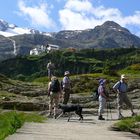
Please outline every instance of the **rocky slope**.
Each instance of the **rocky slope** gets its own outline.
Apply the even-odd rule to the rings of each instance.
[[[47,95],[47,83],[43,85],[34,84],[17,81],[12,81],[14,80],[9,79],[3,75],[0,75],[0,106],[5,109],[13,109],[15,108],[19,110],[34,111],[36,110],[41,111],[48,109],[48,101],[49,99]],[[98,106],[98,102],[93,100],[93,96],[91,92],[86,92],[88,93],[72,93],[71,95],[70,102],[72,103],[81,104],[85,107],[88,108],[92,107],[93,108],[97,108]],[[129,91],[128,93],[132,100],[135,108],[140,108],[140,79],[134,79],[129,82]],[[110,92],[110,103],[112,108],[116,108],[116,101],[115,94]],[[74,81],[72,82],[76,82],[75,85],[79,79],[78,75]],[[88,82],[94,81],[97,80],[90,77],[90,78],[91,81]]]

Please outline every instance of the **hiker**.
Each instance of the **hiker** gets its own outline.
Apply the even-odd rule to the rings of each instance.
[[[132,115],[132,116],[136,115],[133,110],[133,108],[132,104],[129,99],[127,95],[128,86],[127,83],[127,79],[125,75],[123,74],[122,73],[120,81],[117,82],[113,87],[114,90],[117,94],[117,99],[118,113],[118,119],[122,119],[123,118],[123,114],[122,116],[121,111],[123,103],[124,103],[131,109]]]
[[[58,79],[56,78],[58,77],[52,76],[51,80],[48,85],[48,95],[50,99],[49,104],[49,112],[48,116],[52,116],[52,111],[54,106],[54,113],[53,111],[54,117],[55,118],[56,118],[59,101],[59,98],[61,98],[62,92],[61,91],[61,87]]]
[[[63,91],[64,92],[63,97],[63,104],[67,104],[69,100],[71,91],[71,81],[69,77],[70,73],[69,71],[65,71],[64,76],[62,83]]]
[[[51,78],[54,74],[54,70],[55,66],[54,65],[50,60],[48,64],[47,63],[48,76],[48,77],[51,82]]]
[[[106,106],[106,102],[107,98],[106,93],[106,80],[104,79],[100,79],[99,81],[99,85],[98,89],[99,99],[98,98],[99,102],[98,116],[98,120],[105,120],[105,118],[103,118],[102,114],[103,114],[105,106]]]

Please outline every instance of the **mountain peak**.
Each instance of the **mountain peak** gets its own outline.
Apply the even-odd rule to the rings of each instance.
[[[14,24],[10,24],[6,21],[2,19],[0,19],[0,35],[2,35],[6,37],[9,37],[17,35],[30,34],[42,34],[48,36],[52,36],[52,34],[50,33],[44,33],[39,31],[39,30],[31,28],[18,27],[18,26]]]
[[[104,26],[111,27],[109,26],[114,27],[118,28],[119,27],[120,29],[121,26],[115,22],[113,21],[108,21],[104,22],[102,26]]]
[[[1,19],[0,20],[0,31],[4,31],[7,30],[7,29],[9,26],[7,22]]]
[[[117,23],[113,21],[107,21],[103,23],[100,27],[106,30],[107,30],[107,29],[112,31],[115,30],[113,31],[125,32],[126,34],[126,32],[130,34],[130,31],[127,29],[121,26]]]

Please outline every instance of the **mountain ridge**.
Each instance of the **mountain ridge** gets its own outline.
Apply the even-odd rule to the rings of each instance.
[[[23,29],[18,30],[21,34],[7,37],[2,37],[6,39],[5,40],[4,42],[0,37],[0,52],[4,55],[1,57],[0,55],[0,59],[5,55],[7,56],[3,58],[7,58],[9,54],[11,55],[15,54],[16,51],[16,55],[29,55],[31,50],[35,48],[39,45],[55,44],[60,46],[60,48],[69,48],[69,47],[81,49],[86,48],[105,48],[103,49],[112,48],[124,48],[135,47],[139,48],[140,46],[140,38],[137,36],[133,34],[127,29],[123,27],[122,27],[117,23],[113,21],[106,21],[106,22],[99,26],[99,25],[92,29],[80,30],[64,30],[57,32],[49,33],[41,32],[37,30],[32,29],[32,32],[30,28],[27,33],[22,34],[22,33]],[[15,25],[11,25],[9,24],[5,21],[0,20],[0,33],[9,30],[9,27],[11,30],[14,29],[20,28]],[[13,52],[10,51],[13,50]],[[6,47],[6,52],[5,50]]]

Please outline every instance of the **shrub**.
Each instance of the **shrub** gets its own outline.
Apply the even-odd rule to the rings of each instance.
[[[136,122],[139,122],[140,120],[140,116],[136,116],[134,117],[124,118],[124,119],[114,124],[115,128],[119,129],[117,130],[126,131],[130,131],[134,128],[140,128],[139,124],[138,126]]]
[[[16,77],[17,80],[25,81],[26,77],[22,74],[18,74]]]

